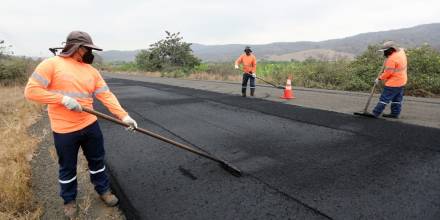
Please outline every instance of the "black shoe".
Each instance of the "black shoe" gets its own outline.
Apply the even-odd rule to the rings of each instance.
[[[391,114],[383,114],[382,116],[386,118],[391,118],[398,119],[399,117],[399,116]]]
[[[242,93],[242,97],[246,97],[246,93]]]

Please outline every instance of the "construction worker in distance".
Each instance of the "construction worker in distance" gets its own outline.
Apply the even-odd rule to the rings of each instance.
[[[29,79],[25,89],[25,97],[30,100],[48,105],[48,113],[53,134],[56,151],[58,156],[59,170],[59,182],[61,190],[60,195],[64,201],[63,209],[66,217],[73,218],[77,215],[76,199],[77,193],[77,178],[76,174],[78,150],[80,146],[87,160],[91,181],[94,185],[96,191],[107,206],[116,206],[119,199],[111,193],[108,176],[105,171],[103,137],[96,116],[82,111],[82,106],[93,109],[93,96],[99,100],[117,117],[129,125],[131,129],[136,128],[137,124],[120,105],[117,99],[106,84],[99,72],[91,65],[94,58],[91,50],[103,50],[93,44],[91,37],[87,33],[80,31],[73,31],[68,36],[65,46],[59,55],[43,60],[37,67]]]
[[[395,42],[391,41],[386,41],[383,45],[380,51],[383,51],[384,55],[386,59],[383,73],[375,80],[376,85],[380,80],[385,81],[385,85],[383,91],[381,95],[378,103],[374,109],[372,114],[376,117],[379,117],[382,113],[387,105],[391,102],[391,114],[383,114],[383,117],[392,118],[399,118],[400,113],[402,108],[402,104],[404,92],[404,87],[407,82],[407,57],[403,48],[399,48]]]
[[[255,95],[255,91],[256,65],[256,58],[252,53],[252,51],[249,46],[246,46],[244,50],[245,54],[242,54],[235,62],[235,69],[239,69],[239,65],[243,63],[243,68],[242,89],[242,96],[246,98],[246,94],[247,84],[250,78],[250,95],[253,96]]]

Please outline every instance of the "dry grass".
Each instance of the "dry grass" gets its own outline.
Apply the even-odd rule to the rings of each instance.
[[[30,103],[25,100],[23,96],[23,87],[0,87],[0,113],[1,117],[0,122],[0,219],[38,219],[42,211],[40,207],[35,203],[31,189],[31,172],[30,161],[33,157],[33,153],[39,140],[28,135],[27,128],[36,122],[42,111],[42,106]]]

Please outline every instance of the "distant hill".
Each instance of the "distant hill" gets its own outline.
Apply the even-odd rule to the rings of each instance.
[[[277,61],[290,61],[294,60],[299,61],[303,61],[307,59],[307,58],[311,58],[321,60],[333,61],[345,59],[348,60],[353,60],[355,56],[354,54],[334,51],[335,50],[321,49],[310,49],[312,50],[307,50],[290,53],[285,54],[281,55],[272,55],[266,58],[266,60]]]
[[[250,45],[258,59],[273,60],[287,60],[296,59],[301,60],[306,59],[308,55],[317,58],[323,57],[322,54],[330,56],[326,58],[331,60],[341,56],[345,56],[351,58],[361,53],[371,44],[375,44],[380,43],[386,40],[393,40],[399,43],[403,47],[413,47],[428,43],[433,47],[440,50],[440,23],[429,24],[421,25],[409,28],[385,31],[365,33],[345,38],[329,40],[317,42],[306,41],[298,42],[281,42],[257,45]],[[195,55],[204,61],[217,62],[232,61],[241,53],[246,45],[242,44],[210,45],[206,45],[194,43],[192,47]],[[135,56],[138,51],[104,51],[101,55],[105,61],[133,61]]]

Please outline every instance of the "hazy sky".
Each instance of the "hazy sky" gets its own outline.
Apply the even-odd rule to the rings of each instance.
[[[49,56],[48,47],[61,45],[71,30],[82,30],[91,34],[95,44],[107,50],[115,49],[126,50],[145,48],[150,44],[162,38],[165,30],[176,32],[180,31],[185,41],[207,44],[226,44],[233,43],[256,44],[285,41],[316,41],[351,36],[359,33],[411,27],[420,24],[440,22],[440,0],[371,0],[365,1],[343,0],[305,0],[301,1],[275,0],[258,1],[242,0],[219,0],[215,1],[205,0],[127,0],[123,1],[109,0],[78,0],[72,1],[50,0],[0,0],[0,38],[13,45],[15,54],[35,56]]]

